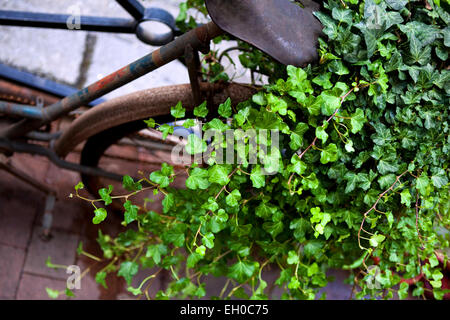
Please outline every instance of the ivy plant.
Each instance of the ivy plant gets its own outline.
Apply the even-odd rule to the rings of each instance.
[[[129,284],[138,271],[156,267],[158,271],[146,278],[138,288],[128,287],[134,295],[148,295],[146,284],[162,270],[168,270],[172,278],[169,287],[150,298],[164,299],[208,296],[204,285],[208,276],[229,278],[218,298],[268,299],[273,285],[283,289],[282,299],[316,299],[320,289],[328,285],[327,269],[334,268],[350,270],[352,274],[348,280],[354,287],[353,298],[406,298],[409,294],[423,298],[427,292],[441,300],[447,292],[442,283],[443,271],[436,259],[437,254],[445,256],[450,243],[449,156],[450,151],[449,118],[450,75],[448,57],[450,44],[449,7],[447,2],[428,0],[326,0],[315,14],[324,27],[319,43],[319,62],[302,68],[280,65],[258,50],[242,43],[240,59],[246,68],[269,76],[269,83],[249,100],[233,107],[228,100],[219,107],[217,117],[205,123],[204,128],[243,130],[279,130],[278,152],[261,163],[224,164],[210,159],[207,166],[190,165],[185,189],[172,188],[174,172],[169,164],[136,182],[126,176],[123,184],[132,192],[145,192],[144,181],[154,191],[164,195],[162,212],[147,211],[128,200],[124,206],[124,222],[136,225],[114,239],[100,232],[98,241],[104,253],[103,259],[112,262],[96,278],[103,286],[106,273],[115,273]],[[202,0],[182,3],[178,24],[185,30],[196,25],[187,8],[195,8],[206,14]],[[190,153],[206,149],[206,143],[190,136]],[[209,112],[204,102],[194,110],[194,116],[204,122]],[[269,267],[278,271],[278,277],[271,284],[264,277],[264,269]],[[93,223],[105,223],[106,210],[96,209]],[[110,204],[109,189],[100,191],[101,199],[88,201]],[[185,117],[185,109],[179,104],[171,110],[175,118]],[[431,288],[409,281],[419,275],[431,284]],[[224,70],[208,65],[209,80]],[[237,154],[246,160],[250,149],[234,147]],[[267,167],[276,164],[277,174],[265,175]],[[270,139],[259,139],[258,144],[271,147]],[[80,184],[75,193],[80,197]]]

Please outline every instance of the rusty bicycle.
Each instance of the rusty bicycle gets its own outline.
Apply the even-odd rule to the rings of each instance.
[[[158,132],[147,129],[144,119],[153,118],[159,124],[169,123],[174,120],[169,110],[179,102],[190,112],[203,101],[207,101],[209,109],[213,111],[229,97],[233,105],[250,98],[255,92],[254,87],[236,83],[208,83],[201,77],[199,53],[208,53],[211,40],[224,33],[249,43],[283,64],[302,66],[317,59],[317,43],[323,27],[312,13],[320,8],[314,1],[302,1],[302,7],[288,0],[259,0],[239,1],[205,0],[211,21],[184,33],[176,29],[173,17],[162,9],[144,8],[137,0],[116,0],[120,5],[130,13],[132,20],[109,18],[81,17],[79,31],[94,31],[135,33],[140,40],[153,45],[162,45],[159,49],[129,64],[81,90],[61,91],[59,86],[44,87],[17,77],[18,73],[4,67],[7,71],[0,74],[0,152],[3,156],[0,167],[36,187],[48,193],[44,227],[48,231],[51,225],[51,214],[55,193],[51,188],[19,171],[8,164],[7,160],[13,153],[26,153],[44,156],[59,167],[79,172],[87,189],[92,193],[114,181],[121,182],[129,167],[116,162],[130,160],[113,149],[118,145],[139,146],[139,159],[143,160],[141,169],[148,171],[159,169],[156,165],[164,152],[169,152],[178,138],[162,139]],[[99,103],[92,103],[106,94],[178,58],[183,58],[188,70],[190,83],[140,91]],[[0,11],[0,24],[4,25],[55,28],[65,29],[68,16],[5,11]],[[52,122],[80,109],[86,110],[65,128],[55,131],[49,129]],[[167,25],[170,31],[164,34],[155,34],[144,27],[147,21],[158,21]],[[82,145],[80,164],[64,160],[69,153]],[[37,97],[41,97],[41,107],[31,104]]]

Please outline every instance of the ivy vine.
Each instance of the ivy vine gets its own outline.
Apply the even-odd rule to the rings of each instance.
[[[268,299],[273,285],[283,289],[282,299],[317,299],[319,289],[328,285],[327,269],[334,268],[352,270],[352,275],[348,280],[354,287],[354,298],[424,297],[427,292],[441,300],[448,291],[442,284],[444,273],[440,263],[448,255],[450,218],[449,181],[449,76],[450,18],[448,2],[436,0],[365,0],[327,0],[315,14],[324,26],[324,34],[319,43],[320,62],[301,68],[280,65],[258,50],[239,42],[241,64],[255,72],[268,75],[270,82],[248,101],[232,106],[229,100],[219,107],[219,116],[205,123],[204,127],[224,131],[230,129],[279,130],[280,136],[279,151],[271,158],[263,154],[264,164],[221,164],[210,160],[207,167],[193,165],[187,169],[186,190],[170,187],[176,175],[169,164],[137,181],[125,176],[124,185],[132,194],[147,191],[164,193],[163,212],[147,211],[133,203],[131,195],[125,195],[124,220],[126,225],[136,224],[137,228],[127,230],[114,239],[100,232],[98,242],[110,264],[96,275],[96,280],[106,287],[105,278],[109,272],[125,278],[133,295],[159,299],[209,296],[204,287],[207,276],[226,276],[228,280],[218,298],[235,298]],[[195,8],[206,14],[202,0],[182,3],[178,24],[187,29],[196,25],[188,9]],[[148,284],[165,268],[173,278],[168,288],[160,291],[153,297],[148,296]],[[205,78],[215,82],[227,78],[217,60],[211,59],[205,67]],[[146,278],[138,288],[131,287],[132,278],[139,270],[154,268],[160,270]],[[207,117],[208,109],[205,103],[193,110],[196,118],[187,121],[188,127]],[[188,142],[190,153],[205,149],[206,142],[192,136]],[[112,189],[101,189],[99,199],[86,200],[108,206]],[[262,271],[270,267],[280,271],[275,283],[268,283]],[[107,217],[106,209],[98,205],[92,223],[99,223]],[[174,118],[183,118],[186,112],[180,103],[171,110]],[[262,171],[275,162],[280,169],[275,175],[264,175]],[[408,281],[420,275],[431,285],[431,290],[421,282]],[[243,148],[235,151],[245,158],[250,150]],[[146,124],[165,130],[150,119]],[[83,186],[78,184],[75,196],[82,198],[79,192]],[[270,139],[257,141],[270,147]],[[371,265],[376,265],[379,272],[373,274]],[[375,279],[379,285],[375,288],[369,284]]]

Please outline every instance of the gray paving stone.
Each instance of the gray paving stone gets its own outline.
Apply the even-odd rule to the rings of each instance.
[[[10,246],[0,245],[0,295],[1,299],[13,299],[15,296],[20,277],[24,259],[25,257],[25,250],[11,247]]]
[[[66,286],[66,281],[53,279],[34,275],[28,274],[23,274],[18,290],[16,300],[51,300],[46,291],[46,287],[54,290],[65,290]],[[65,294],[60,294],[57,300],[65,300],[66,298]]]
[[[68,276],[65,269],[51,269],[46,266],[46,260],[50,255],[52,263],[62,265],[73,265],[75,261],[76,249],[78,245],[79,236],[57,230],[52,231],[53,238],[48,241],[43,241],[39,236],[42,228],[35,227],[33,231],[32,239],[27,254],[24,269],[24,271],[28,273],[66,280]]]
[[[36,211],[36,202],[30,201],[32,202],[23,201],[24,195],[19,195],[6,202],[4,196],[0,201],[0,243],[10,245],[19,248],[26,248],[29,240]],[[0,187],[0,191],[4,188]]]

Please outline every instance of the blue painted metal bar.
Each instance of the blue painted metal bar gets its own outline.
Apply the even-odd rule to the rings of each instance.
[[[25,118],[35,119],[39,119],[41,120],[43,119],[43,115],[41,109],[35,106],[31,106],[11,103],[3,101],[0,101],[0,113],[11,115],[19,116]]]
[[[6,79],[20,84],[32,88],[48,93],[61,98],[75,93],[79,90],[76,88],[58,83],[35,75],[31,73],[19,70],[9,66],[0,63],[0,78]],[[89,106],[94,106],[106,101],[105,99],[98,99],[86,104]]]

